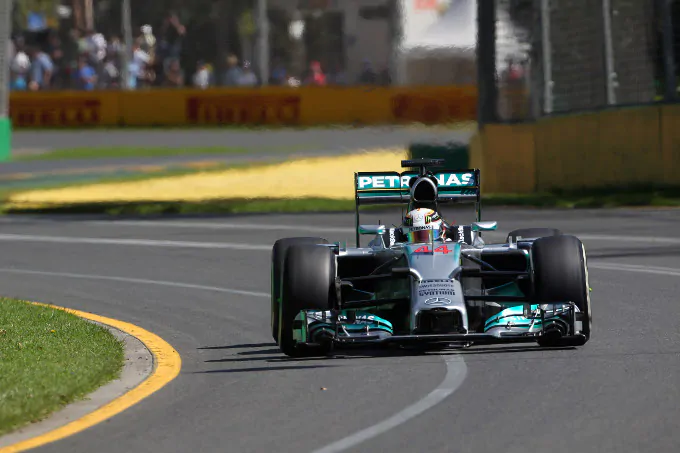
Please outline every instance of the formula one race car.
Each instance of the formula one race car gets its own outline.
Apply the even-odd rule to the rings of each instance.
[[[356,247],[350,249],[340,242],[330,243],[324,238],[303,237],[280,239],[272,248],[272,335],[282,351],[289,356],[325,354],[337,346],[389,344],[445,347],[484,344],[532,342],[542,346],[582,346],[589,340],[592,322],[589,284],[585,248],[578,238],[550,228],[529,228],[510,232],[505,243],[485,244],[481,234],[497,229],[496,222],[481,222],[480,170],[442,170],[435,173],[427,169],[443,165],[441,159],[402,160],[402,167],[412,170],[400,172],[355,173],[356,223]],[[401,204],[409,210],[402,227],[389,228],[384,225],[361,225],[359,207],[372,204]],[[437,213],[440,203],[475,202],[476,221],[469,225],[447,225]],[[363,248],[360,243],[360,235],[370,235],[374,238]]]

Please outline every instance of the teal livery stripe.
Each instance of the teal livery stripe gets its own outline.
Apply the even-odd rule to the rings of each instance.
[[[376,325],[370,325],[366,324],[362,325],[356,324],[343,324],[342,327],[349,331],[366,331],[368,326],[368,330],[383,330],[388,332],[392,332],[394,330],[389,326],[374,324]],[[312,323],[308,329],[311,334],[315,329],[324,328],[329,328],[334,329],[333,325],[328,323],[319,322],[317,323]]]
[[[392,329],[381,326],[368,327],[368,331],[365,327],[360,329],[356,328],[350,328],[346,329],[350,334],[355,333],[367,332],[369,333],[379,331],[385,332],[390,334],[394,333]],[[311,338],[321,333],[326,332],[334,335],[335,330],[333,326],[329,324],[324,324],[322,325],[317,325],[309,329],[309,334]],[[341,335],[344,333],[341,329],[340,333]]]

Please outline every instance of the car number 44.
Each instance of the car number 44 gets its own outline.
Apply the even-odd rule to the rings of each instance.
[[[427,246],[422,246],[415,250],[414,249],[414,253],[441,253],[446,254],[451,253],[455,250],[453,250],[449,248],[445,245],[439,246],[433,250],[429,246],[425,245]]]

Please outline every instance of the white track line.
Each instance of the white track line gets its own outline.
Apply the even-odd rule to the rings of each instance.
[[[256,297],[270,298],[270,294],[268,293],[240,290],[218,287],[167,281],[108,276],[89,274],[66,273],[58,272],[38,271],[22,269],[0,268],[0,273],[31,275],[36,275],[53,277],[110,281],[174,287],[210,291]]]
[[[643,236],[636,237],[632,236],[604,235],[580,234],[574,234],[580,239],[584,241],[615,241],[635,243],[649,243],[672,244],[680,244],[680,238],[665,237]]]
[[[306,224],[298,225],[281,225],[261,223],[239,223],[205,222],[167,221],[134,221],[112,220],[110,221],[85,221],[84,224],[99,226],[128,226],[133,227],[174,228],[217,230],[236,230],[241,229],[263,231],[294,231],[317,232],[321,231],[339,233],[354,233],[354,227],[348,227],[319,226]]]
[[[356,230],[352,227],[338,227],[306,224],[298,225],[257,224],[210,222],[164,221],[133,221],[113,220],[111,221],[87,221],[83,223],[99,226],[111,226],[116,225],[134,227],[175,228],[217,230],[236,230],[241,229],[259,231],[290,231],[339,233],[354,234]],[[676,244],[680,244],[680,238],[644,236],[639,237],[618,235],[574,234],[582,240],[632,242]],[[504,241],[506,233],[494,231],[485,234],[502,235]]]
[[[67,244],[121,245],[134,246],[166,247],[185,248],[220,249],[246,250],[253,251],[271,251],[273,245],[269,244],[218,243],[212,242],[178,241],[172,241],[141,239],[120,239],[98,238],[70,237],[33,235],[8,234],[0,234],[0,241],[19,242],[41,242]]]
[[[633,265],[601,262],[593,263],[589,261],[587,266],[590,268],[606,270],[611,270],[632,272],[653,274],[671,276],[680,276],[680,269],[653,266],[637,265]]]
[[[349,436],[315,451],[312,453],[334,453],[346,450],[384,433],[423,413],[443,401],[460,387],[464,380],[467,373],[467,367],[462,357],[458,355],[445,356],[445,361],[447,369],[445,377],[439,386],[422,399],[385,420],[355,433]]]

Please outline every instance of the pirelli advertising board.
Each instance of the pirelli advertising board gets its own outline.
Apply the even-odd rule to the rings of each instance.
[[[191,90],[156,89],[139,91],[64,92],[12,93],[10,100],[10,114],[15,128],[81,128],[123,125],[132,126],[196,126],[265,125],[288,126],[401,124],[408,123],[440,124],[476,119],[476,90],[472,87],[425,87],[421,89],[412,88],[358,87],[306,87],[300,88],[266,87],[261,88]]]
[[[62,127],[79,128],[110,126],[115,126],[119,124],[120,118],[119,104],[121,96],[116,93],[90,93],[70,92],[66,93],[52,92],[40,92],[38,93],[12,93],[10,99],[10,115],[14,128],[58,128]]]

